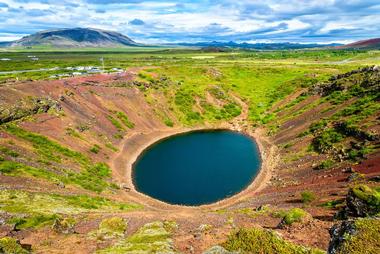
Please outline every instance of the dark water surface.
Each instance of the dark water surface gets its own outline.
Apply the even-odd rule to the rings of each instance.
[[[261,163],[258,147],[252,139],[246,136],[232,131],[221,130],[219,131],[199,131],[173,136],[158,142],[147,149],[137,160],[133,167],[133,181],[137,190],[159,200],[172,204],[197,205],[212,203],[240,192],[251,183],[259,171]]]

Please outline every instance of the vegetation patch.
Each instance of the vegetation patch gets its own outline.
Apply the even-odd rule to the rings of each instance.
[[[315,200],[316,198],[315,193],[311,191],[306,190],[306,191],[301,192],[301,199],[303,203],[309,203]]]
[[[98,251],[97,253],[141,253],[175,253],[173,242],[171,238],[171,230],[173,230],[173,223],[167,222],[162,222],[158,221],[156,222],[148,223],[139,229],[136,233],[125,239],[120,241],[114,245],[108,248]]]
[[[30,253],[29,251],[25,249],[20,245],[16,239],[9,237],[2,237],[4,238],[0,238],[0,253],[9,254],[26,254]]]
[[[263,253],[270,254],[275,254],[279,253],[286,254],[303,254],[301,253],[320,254],[325,253],[324,251],[316,249],[312,249],[297,245],[284,240],[278,235],[272,231],[255,228],[248,229],[244,228],[240,229],[229,236],[227,241],[221,245],[229,251],[236,251],[240,253],[244,253],[259,254]]]
[[[119,120],[128,128],[130,129],[134,128],[135,124],[133,123],[129,120],[127,115],[123,112],[119,112],[121,111],[117,112],[116,111],[116,115]]]
[[[307,212],[300,208],[292,208],[291,210],[285,211],[278,211],[273,213],[274,216],[277,217],[282,218],[280,225],[290,225],[296,222],[300,222],[305,221],[303,220],[311,217],[311,215],[307,213]]]
[[[345,232],[342,237],[340,245],[334,246],[337,254],[347,254],[345,253],[356,254],[368,253],[372,254],[379,253],[380,247],[380,220],[376,218],[362,218],[354,221],[351,227],[352,228],[351,232]]]
[[[99,225],[98,230],[94,231],[96,232],[91,232],[90,235],[92,237],[97,237],[95,238],[99,240],[117,238],[123,237],[127,229],[127,221],[124,219],[120,217],[110,217],[112,218],[107,218],[102,220]]]
[[[130,211],[142,208],[138,204],[116,202],[106,198],[100,197],[92,197],[85,195],[63,195],[39,193],[31,193],[23,191],[9,190],[0,190],[0,201],[1,205],[0,210],[13,213],[37,215],[42,214],[48,216],[56,214],[77,214],[90,211],[105,212],[111,212]],[[46,221],[50,217],[45,217],[42,219],[33,219],[33,221]]]

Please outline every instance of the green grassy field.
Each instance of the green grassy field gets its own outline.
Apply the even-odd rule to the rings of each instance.
[[[105,70],[109,71],[116,67],[125,70],[132,67],[150,67],[139,73],[139,79],[143,82],[154,84],[152,89],[145,91],[147,99],[157,103],[154,95],[158,92],[164,94],[170,106],[170,110],[186,125],[192,125],[207,121],[228,120],[241,113],[241,109],[230,95],[235,94],[244,100],[249,106],[249,119],[256,122],[267,122],[271,116],[265,113],[273,104],[300,87],[306,87],[337,73],[347,71],[361,66],[379,63],[380,51],[309,50],[279,51],[248,51],[232,50],[225,52],[206,52],[195,49],[178,49],[140,47],[136,48],[112,49],[81,49],[77,51],[60,51],[37,49],[26,51],[22,49],[15,49],[11,52],[0,52],[0,58],[9,58],[11,61],[0,61],[0,78],[1,82],[11,79],[31,79],[35,80],[50,79],[53,74],[69,74],[73,71],[65,69],[69,67],[88,66],[103,67],[100,58],[104,59]],[[224,98],[219,98],[224,104],[224,108],[218,108],[208,102],[206,96],[213,92],[223,94]],[[164,113],[160,113],[169,126],[173,123],[171,119]],[[38,57],[38,61],[33,61],[30,56]],[[1,73],[13,71],[20,71],[16,73]],[[167,82],[159,81],[164,77]]]

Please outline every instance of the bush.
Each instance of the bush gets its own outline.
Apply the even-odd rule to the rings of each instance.
[[[98,154],[100,150],[101,149],[99,145],[95,144],[91,149],[90,147],[90,152],[95,153],[93,154]]]
[[[324,131],[313,139],[312,142],[312,146],[315,151],[322,153],[324,153],[332,149],[334,144],[339,142],[343,140],[344,136],[338,132],[331,128]]]
[[[4,237],[0,239],[0,253],[9,254],[26,254],[30,252],[22,248],[22,246],[18,243],[16,239],[9,237]]]
[[[173,127],[174,125],[173,121],[171,119],[167,118],[164,120],[165,125],[169,127]]]
[[[311,191],[305,191],[301,193],[301,199],[303,203],[308,203],[312,202],[316,198],[314,193]]]
[[[329,159],[322,161],[317,167],[317,169],[328,169],[332,167],[333,167],[334,163],[334,161]]]
[[[298,208],[294,208],[287,212],[283,218],[284,223],[288,225],[290,225],[294,223],[295,222],[301,222],[303,218],[307,216],[308,214],[307,212],[302,209]]]

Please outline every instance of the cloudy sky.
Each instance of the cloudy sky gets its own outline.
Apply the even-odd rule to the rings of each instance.
[[[185,0],[179,1],[167,0],[25,0],[0,0],[0,41],[10,41],[41,30],[61,28],[90,27],[117,31],[126,34],[136,41],[148,43],[167,42],[225,41],[268,42],[299,42],[303,43],[312,42],[322,43],[339,42],[349,42],[367,38],[380,37],[380,0],[254,0]]]

